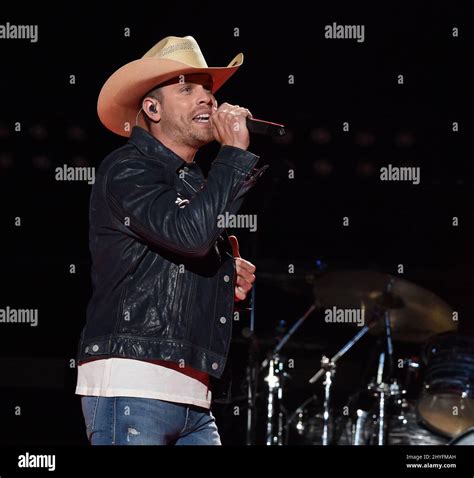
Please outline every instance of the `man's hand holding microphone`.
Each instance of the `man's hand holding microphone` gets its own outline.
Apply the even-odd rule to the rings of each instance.
[[[250,141],[250,137],[248,128],[246,122],[247,117],[252,118],[252,115],[248,109],[235,105],[231,105],[228,103],[223,103],[217,108],[213,108],[213,113],[210,117],[210,123],[213,129],[214,137],[220,144],[234,146],[247,151]]]

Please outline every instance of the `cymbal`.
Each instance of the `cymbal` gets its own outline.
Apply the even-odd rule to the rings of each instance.
[[[327,273],[315,279],[315,284],[313,290],[317,303],[325,309],[336,307],[340,309],[359,309],[364,310],[365,323],[377,320],[370,332],[375,335],[382,335],[384,331],[382,313],[388,310],[394,340],[416,343],[425,341],[430,337],[437,334],[457,330],[457,322],[453,320],[453,311],[451,307],[432,292],[410,282],[391,275],[372,271],[352,270],[341,270]]]

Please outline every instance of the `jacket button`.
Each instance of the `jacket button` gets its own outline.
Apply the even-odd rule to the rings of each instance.
[[[226,318],[225,317],[221,317],[220,320],[221,324],[225,324],[226,322]]]
[[[219,366],[218,363],[214,362],[211,367],[212,367],[213,370],[217,370]]]
[[[99,347],[96,343],[94,346],[93,344],[92,350],[93,352],[97,352],[99,349]]]
[[[226,283],[229,282],[230,279],[229,275],[224,275],[224,276],[223,278]]]

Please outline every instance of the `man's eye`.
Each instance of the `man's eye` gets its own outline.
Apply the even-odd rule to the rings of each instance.
[[[186,86],[182,88],[181,91],[182,92],[186,92],[191,91],[191,87],[187,86]]]

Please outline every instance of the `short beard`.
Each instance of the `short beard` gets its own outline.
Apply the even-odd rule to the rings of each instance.
[[[171,120],[163,110],[160,121],[163,132],[175,141],[194,148],[199,148],[215,140],[214,135],[211,128],[193,128],[192,124],[185,124]]]

